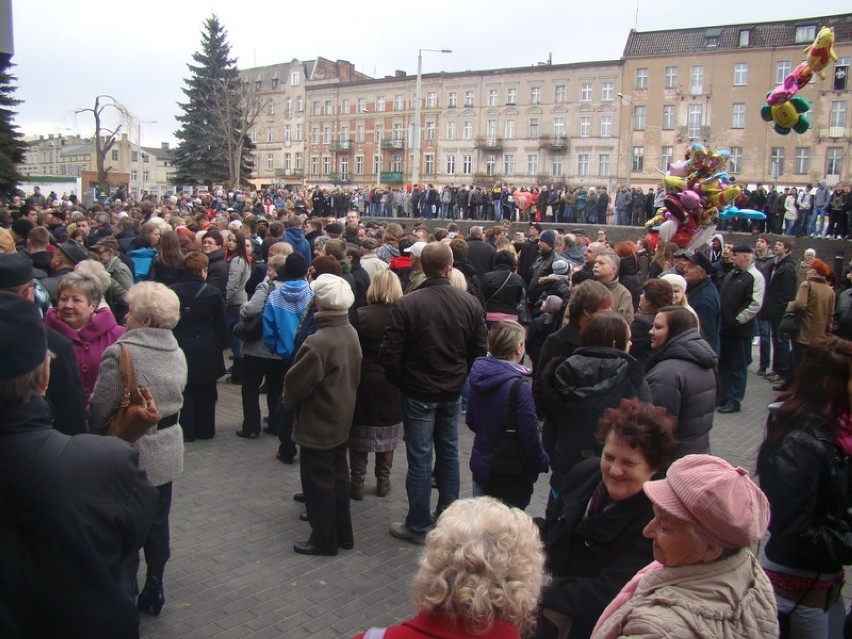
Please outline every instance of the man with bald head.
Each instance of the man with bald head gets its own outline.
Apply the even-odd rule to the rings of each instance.
[[[483,308],[475,297],[450,285],[449,279],[453,263],[453,254],[449,247],[439,242],[430,242],[422,249],[420,260],[426,279],[416,290],[402,297],[395,303],[379,354],[379,359],[390,382],[399,386],[403,396],[403,419],[408,465],[406,484],[409,508],[405,521],[392,523],[390,535],[421,546],[433,524],[430,505],[433,448],[436,456],[435,471],[438,492],[437,515],[459,497],[458,423],[460,414],[460,395],[473,360],[486,354],[486,334]]]

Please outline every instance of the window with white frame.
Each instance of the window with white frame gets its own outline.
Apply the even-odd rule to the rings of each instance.
[[[748,47],[750,43],[750,30],[744,29],[739,31],[738,47],[742,48],[743,47]]]
[[[600,137],[612,137],[612,115],[600,115]]]
[[[507,139],[511,139],[515,138],[516,134],[516,121],[513,119],[509,119],[505,121],[504,130],[504,137]]]
[[[355,134],[356,142],[359,143],[365,143],[365,124],[356,124]]]
[[[275,105],[273,100],[269,98],[267,105],[267,111],[269,115],[274,115],[275,109]]]
[[[435,158],[434,154],[428,153],[424,155],[424,170],[425,174],[430,175],[435,173]]]
[[[643,104],[634,106],[633,119],[633,123],[632,121],[634,131],[640,131],[645,130],[646,126],[646,108]]]
[[[285,170],[290,171],[292,168],[292,153],[290,152],[285,152],[284,157],[284,166]]]
[[[450,175],[455,175],[455,154],[446,154],[446,173]]]
[[[303,141],[304,137],[304,124],[296,124],[295,129],[295,139],[299,142]]]
[[[488,140],[494,140],[497,135],[497,120],[493,119],[486,120],[486,136]]]
[[[834,128],[844,128],[846,124],[846,100],[832,100],[830,106],[829,123],[829,127]]]
[[[462,171],[463,175],[470,175],[472,172],[472,155],[468,154],[464,154],[462,160]]]
[[[673,160],[673,146],[661,146],[660,149],[660,159],[659,170],[663,172],[668,171],[669,166]]]
[[[703,65],[692,65],[690,73],[690,92],[694,95],[703,93],[704,67]]]
[[[496,155],[488,154],[485,161],[485,168],[486,174],[490,176],[496,174]]]
[[[319,156],[311,156],[310,164],[311,170],[311,174],[316,175],[319,173]]]
[[[539,157],[537,153],[527,154],[527,176],[535,176],[538,172],[538,163]]]
[[[539,135],[539,117],[529,118],[529,138],[537,138]]]
[[[612,101],[614,98],[614,82],[602,82],[601,87],[601,101]]]
[[[271,127],[267,127],[267,142],[270,143],[274,141],[274,129]]]
[[[377,122],[374,126],[374,142],[380,143],[384,138],[384,129],[383,124]]]
[[[558,138],[561,138],[565,136],[565,120],[564,116],[554,116],[553,121],[553,135]]]
[[[358,98],[357,101],[357,109],[358,113],[362,113],[366,112],[366,99],[364,98]]]
[[[487,99],[487,105],[491,107],[497,106],[498,98],[498,89],[489,89]]]
[[[285,101],[285,117],[289,118],[292,114],[292,99],[293,98],[287,97]]]
[[[457,91],[449,91],[447,99],[447,108],[457,108]]]
[[[507,89],[507,105],[517,105],[517,88],[512,87]]]
[[[331,156],[323,156],[322,161],[323,166],[322,175],[328,175],[331,171]]]
[[[425,139],[430,140],[435,140],[435,129],[436,123],[433,121],[427,121],[425,128]]]
[[[670,130],[674,129],[675,125],[675,110],[674,105],[664,105],[662,115],[662,124],[661,128],[664,130]]]
[[[253,144],[256,144],[258,139],[257,135],[257,131],[256,127],[253,127],[250,132],[249,138]]]
[[[809,25],[805,26],[796,26],[795,41],[797,44],[804,43],[810,43],[816,38],[816,25]]]
[[[588,115],[583,115],[579,117],[579,133],[580,137],[590,137],[591,133],[592,116]]]
[[[664,87],[668,89],[673,89],[677,87],[678,73],[678,66],[665,66],[664,81]]]
[[[783,83],[787,75],[789,75],[791,71],[791,62],[787,60],[776,62],[776,70],[775,83],[779,84]]]
[[[267,165],[266,167],[267,171],[272,171],[274,168],[274,154],[268,152],[267,157]]]
[[[580,102],[590,102],[592,99],[592,83],[585,82],[581,83],[580,92]]]
[[[785,151],[784,147],[772,147],[770,150],[770,165],[769,169],[770,175],[776,178],[784,174],[784,167]]]
[[[375,104],[375,108],[376,112],[385,112],[385,97],[381,96],[376,97]]]
[[[732,112],[731,129],[741,129],[745,128],[746,114],[746,103],[733,103],[732,108]]]
[[[691,138],[699,138],[702,136],[703,114],[703,105],[699,104],[690,104],[688,107],[687,132],[687,136]]]
[[[395,154],[391,156],[391,171],[396,172],[402,172],[402,154]]]
[[[400,111],[404,109],[403,102],[403,95],[399,94],[394,96],[394,107],[393,107],[395,111]]]
[[[566,98],[566,85],[556,85],[554,92],[554,103],[561,103],[565,102]]]
[[[466,90],[465,92],[464,107],[474,107],[474,90]]]
[[[456,137],[456,121],[447,121],[446,136],[448,140],[454,140]]]
[[[345,114],[349,114],[350,113],[351,105],[350,99],[343,99],[341,102],[341,113]]]
[[[130,175],[131,181],[136,182],[138,181],[138,170],[134,169],[131,169]]]
[[[515,158],[514,154],[504,154],[503,159],[503,172],[505,176],[514,175],[515,171]]]
[[[473,122],[468,120],[464,122],[463,126],[462,137],[463,139],[468,140],[472,138]]]
[[[318,101],[313,101],[312,103],[311,114],[314,116],[319,116],[320,114],[320,102]]]
[[[392,130],[392,139],[394,140],[401,141],[403,138],[403,127],[402,123],[394,123]]]
[[[304,157],[302,152],[296,152],[295,155],[295,170],[304,170]]]
[[[300,83],[300,72],[296,71],[290,73],[290,85],[293,86],[298,86]]]
[[[373,159],[373,175],[379,175],[381,171],[381,154],[374,154]]]
[[[531,104],[535,105],[539,105],[541,102],[541,87],[531,87]]]
[[[349,179],[349,160],[348,156],[344,156],[340,157],[340,169],[341,177],[344,181]]]
[[[285,125],[284,130],[284,140],[285,144],[290,144],[292,140],[292,126],[288,124],[289,125]]]
[[[642,68],[637,68],[635,76],[635,89],[647,89],[648,87],[649,69],[644,67]]]
[[[833,176],[841,176],[843,154],[843,147],[828,147],[826,151],[826,175]]]
[[[632,172],[642,172],[644,167],[644,147],[640,146],[634,146],[632,150]]]
[[[810,157],[810,147],[796,147],[795,152],[794,169],[794,173],[803,175],[809,173]]]
[[[332,130],[330,126],[327,126],[323,128],[323,143],[326,144],[330,144],[331,142],[331,138]]]
[[[610,175],[610,159],[611,157],[609,153],[602,153],[598,155],[599,159],[598,174],[601,177],[606,177]]]
[[[562,156],[555,156],[551,158],[551,177],[560,177],[564,174],[563,167],[563,162],[564,160]]]
[[[364,155],[355,155],[355,173],[358,175],[363,175],[364,171]]]
[[[748,83],[748,63],[737,63],[734,65],[734,69],[733,82],[734,86],[746,86]]]
[[[327,115],[332,115],[333,113],[333,101],[331,100],[325,100],[324,103],[324,114]]]
[[[426,108],[437,108],[437,91],[428,91],[427,93]]]
[[[301,113],[302,111],[303,113],[305,108],[304,103],[304,99],[302,96],[298,96],[296,102],[296,111]]]
[[[311,128],[311,132],[310,143],[313,144],[318,144],[319,142],[319,127],[313,127]]]
[[[580,153],[577,157],[577,172],[580,177],[587,177],[589,174],[589,153]]]

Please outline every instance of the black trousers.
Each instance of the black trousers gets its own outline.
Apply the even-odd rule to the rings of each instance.
[[[278,406],[275,415],[275,419],[270,419],[270,427],[277,432],[280,444],[279,451],[282,456],[290,460],[294,459],[298,451],[296,446],[292,440],[294,413],[283,405],[283,399],[278,401]]]
[[[193,441],[197,439],[212,439],[215,434],[215,408],[218,397],[216,381],[208,383],[187,385],[183,394],[184,402],[180,414],[180,424],[183,430],[185,441]]]
[[[243,360],[244,364],[243,377],[241,392],[243,415],[242,429],[244,433],[259,433],[261,429],[260,396],[259,389],[265,377],[267,385],[267,394],[266,399],[271,428],[275,429],[276,422],[275,415],[283,390],[283,383],[286,367],[284,360],[245,355]]]
[[[158,493],[157,509],[147,537],[143,547],[146,564],[146,574],[150,577],[156,577],[162,580],[166,563],[170,557],[170,542],[169,515],[172,502],[172,481],[157,487]]]
[[[320,549],[337,551],[338,544],[354,541],[350,508],[350,486],[347,456],[348,442],[335,448],[328,450],[316,450],[301,446],[300,467],[301,479],[308,516],[312,531],[309,542]]]

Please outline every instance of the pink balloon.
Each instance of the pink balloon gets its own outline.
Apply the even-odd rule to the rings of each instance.
[[[691,210],[699,206],[701,202],[701,200],[697,193],[691,190],[687,190],[680,194],[680,198],[682,203],[686,209]]]
[[[681,160],[681,161],[670,163],[668,168],[670,175],[678,177],[685,177],[688,175],[689,171],[686,160]]]

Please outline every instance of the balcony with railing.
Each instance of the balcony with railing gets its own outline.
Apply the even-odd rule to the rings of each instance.
[[[404,149],[404,139],[387,139],[385,140],[381,140],[381,149]]]
[[[539,147],[551,150],[562,151],[569,149],[569,140],[567,136],[563,135],[546,135],[539,138]]]
[[[277,168],[274,173],[276,177],[304,177],[304,169],[291,169]]]
[[[334,151],[350,151],[353,147],[353,141],[350,139],[338,139],[336,140],[332,140],[331,145],[331,149]]]
[[[502,150],[503,146],[503,139],[496,137],[485,137],[475,139],[475,148],[481,150]]]
[[[328,179],[333,182],[349,182],[351,178],[351,174],[348,172],[333,172],[328,174]]]

